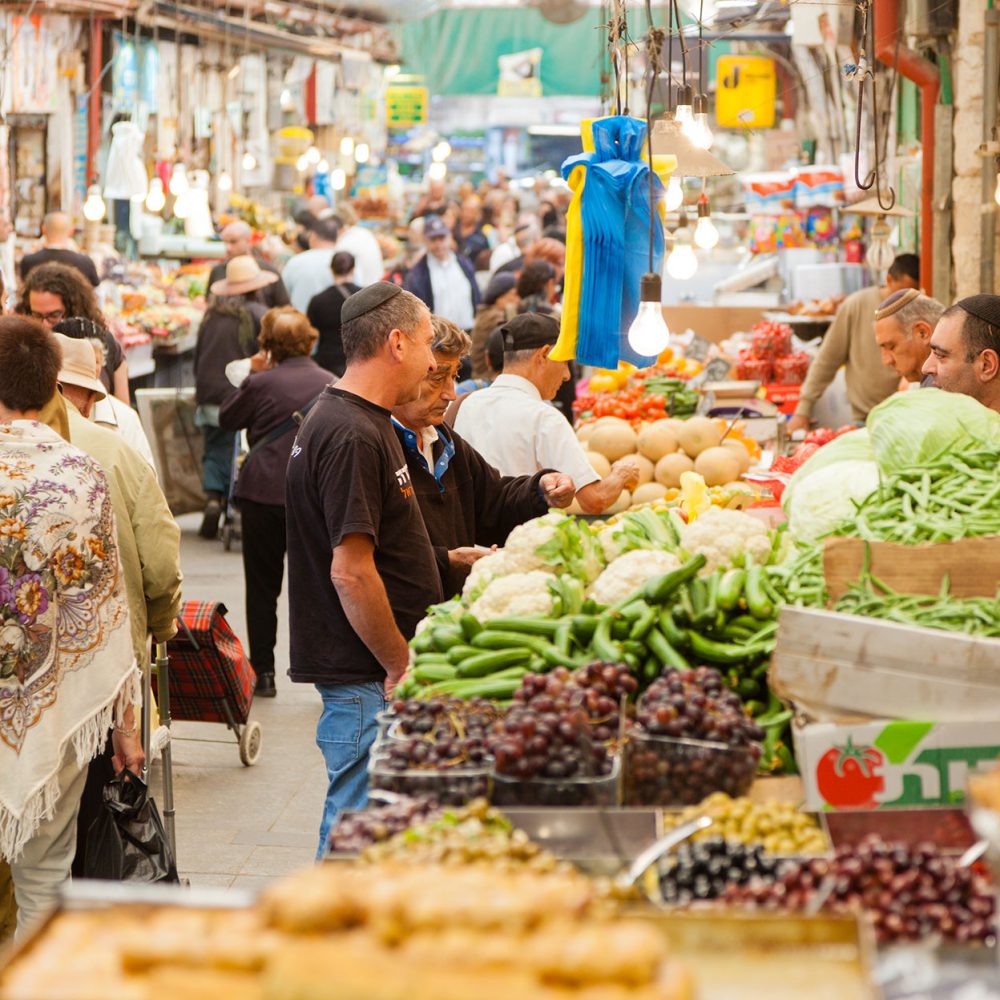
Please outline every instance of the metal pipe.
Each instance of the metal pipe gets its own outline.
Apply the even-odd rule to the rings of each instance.
[[[994,256],[996,236],[996,218],[997,208],[994,198],[997,174],[997,159],[991,155],[985,155],[981,163],[981,205],[980,210],[981,250],[979,290],[983,293],[993,293],[995,289],[995,267]],[[983,142],[989,146],[997,141],[998,83],[1000,76],[1000,10],[988,9],[985,14],[983,114]]]
[[[89,44],[89,99],[85,187],[94,182],[96,167],[96,161],[100,140],[100,118],[102,102],[101,85],[103,54],[103,30],[104,20],[96,17],[92,23]]]
[[[921,93],[921,125],[922,159],[920,229],[921,286],[930,291],[933,283],[933,208],[935,137],[935,112],[940,86],[940,76],[937,66],[903,43],[896,47],[897,36],[902,30],[899,17],[899,0],[873,0],[875,56],[885,64],[896,67],[900,74],[919,86]]]

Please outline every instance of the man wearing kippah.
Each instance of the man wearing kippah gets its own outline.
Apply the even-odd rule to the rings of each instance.
[[[840,368],[844,366],[848,401],[855,419],[862,422],[872,408],[896,391],[898,380],[893,371],[884,363],[874,337],[874,314],[880,303],[893,293],[902,289],[919,289],[919,258],[911,253],[897,256],[887,273],[885,287],[870,287],[849,295],[841,305],[813,361],[801,390],[799,402],[788,426],[789,432],[808,429],[813,408],[834,379]]]
[[[980,294],[963,299],[945,311],[934,330],[930,342],[930,353],[922,369],[937,388],[970,396],[988,408],[1000,412],[1000,295]]]
[[[327,387],[300,428],[292,448],[286,480],[286,511],[292,681],[316,685],[324,704],[316,736],[327,767],[328,787],[317,855],[325,854],[329,830],[340,810],[363,808],[367,800],[367,758],[377,732],[376,718],[408,664],[408,642],[429,606],[442,600],[441,579],[404,455],[391,421],[391,408],[416,399],[424,379],[438,367],[431,349],[433,337],[429,311],[416,297],[387,282],[378,282],[350,296],[343,305],[341,330],[347,369],[336,385]]]
[[[944,305],[914,288],[895,292],[882,302],[875,314],[875,338],[884,363],[893,368],[906,384],[900,388],[907,388],[930,383],[928,377],[923,375],[922,368],[930,352],[931,335],[944,310]]]

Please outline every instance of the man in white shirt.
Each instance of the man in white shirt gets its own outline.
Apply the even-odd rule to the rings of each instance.
[[[480,294],[472,264],[454,252],[451,231],[439,216],[426,216],[423,236],[428,251],[407,273],[404,288],[419,297],[433,313],[451,321],[464,331],[471,331]]]
[[[504,339],[504,371],[489,388],[469,394],[458,408],[454,429],[493,466],[506,476],[532,475],[543,469],[554,469],[569,476],[577,487],[576,500],[585,514],[601,513],[615,502],[623,489],[633,489],[639,478],[638,463],[629,456],[618,461],[604,480],[593,470],[568,421],[546,400],[552,400],[562,384],[570,377],[568,363],[551,361],[548,356],[559,335],[559,324],[547,314],[526,314],[513,318],[500,329]]]
[[[348,201],[336,208],[336,217],[344,228],[337,241],[334,251],[351,253],[355,260],[353,283],[362,288],[382,280],[385,272],[382,253],[374,233],[358,224],[358,217],[353,207]]]
[[[332,218],[311,220],[308,232],[309,249],[291,258],[285,266],[282,276],[292,306],[305,313],[312,298],[332,285],[334,281],[331,266],[339,231],[336,220]]]
[[[512,236],[494,249],[491,255],[489,268],[491,275],[496,273],[499,269],[520,259],[522,261],[527,250],[543,236],[540,228],[534,217],[528,216],[523,218],[515,228]]]

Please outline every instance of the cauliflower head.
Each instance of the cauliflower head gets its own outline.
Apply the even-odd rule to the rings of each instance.
[[[585,583],[593,582],[602,570],[604,562],[600,547],[594,534],[586,523],[558,512],[552,512],[518,526],[508,536],[504,550],[512,562],[512,571],[527,572],[538,569],[546,569],[552,572],[567,572]]]
[[[681,563],[674,554],[655,550],[633,550],[618,557],[608,566],[591,587],[588,596],[598,603],[609,606],[627,598],[640,588],[648,580],[665,574],[680,567]]]
[[[540,571],[513,573],[493,579],[470,608],[470,613],[480,621],[485,622],[501,616],[542,617],[551,615],[554,607],[553,596],[548,586],[553,575]]]
[[[464,601],[475,600],[486,586],[493,580],[514,571],[515,567],[510,565],[504,550],[500,550],[476,561],[472,566],[463,586],[462,597]]]
[[[680,547],[690,555],[704,554],[707,560],[702,576],[731,565],[736,558],[744,556],[758,564],[766,564],[770,557],[772,544],[769,530],[760,520],[738,511],[712,507],[696,520],[687,525],[681,532]]]

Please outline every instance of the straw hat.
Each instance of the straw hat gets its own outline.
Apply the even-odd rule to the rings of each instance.
[[[62,362],[58,377],[58,382],[86,389],[97,394],[99,400],[106,398],[107,393],[105,387],[96,376],[97,362],[93,346],[89,340],[73,339],[57,332],[54,336],[60,347],[62,354]]]
[[[226,278],[211,285],[209,290],[213,295],[220,296],[247,294],[267,286],[277,281],[279,276],[273,272],[263,270],[252,255],[240,255],[229,260],[226,267]]]

